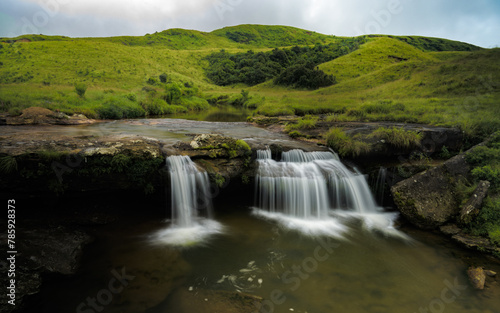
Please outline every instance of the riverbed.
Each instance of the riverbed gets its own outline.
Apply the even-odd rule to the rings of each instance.
[[[463,313],[497,312],[500,305],[500,289],[495,279],[489,279],[485,291],[474,290],[468,281],[466,270],[472,264],[500,272],[500,264],[479,253],[464,250],[441,236],[417,230],[398,219],[391,232],[365,228],[359,219],[347,219],[331,211],[327,221],[341,221],[341,228],[318,233],[287,227],[287,222],[280,218],[270,219],[255,213],[256,200],[254,184],[235,194],[229,187],[215,194],[214,206],[216,229],[203,237],[181,246],[174,246],[154,240],[158,234],[171,228],[169,190],[159,191],[155,200],[147,197],[132,200],[96,197],[82,202],[66,199],[43,209],[50,213],[21,217],[25,225],[54,225],[61,218],[63,224],[72,225],[92,235],[96,239],[85,248],[80,268],[75,276],[50,276],[39,294],[29,300],[27,312],[149,312],[214,312],[214,308],[225,308],[228,313],[236,300],[235,295],[243,295],[252,304],[245,306],[247,312],[451,312]],[[243,139],[253,146],[264,146],[276,143],[307,150],[326,149],[291,139],[285,135],[242,122],[219,121],[215,122],[180,119],[138,119],[134,120],[108,121],[88,125],[68,126],[2,126],[2,136],[19,136],[28,140],[33,133],[49,140],[57,136],[86,137],[116,136],[121,137],[145,136],[172,145],[179,141],[189,142],[193,134],[215,133]],[[86,222],[105,214],[105,222],[96,224]],[[313,228],[326,221],[313,220],[309,226]],[[219,291],[225,292],[227,302],[222,302]]]

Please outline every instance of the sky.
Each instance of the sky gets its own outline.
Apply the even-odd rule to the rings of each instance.
[[[0,37],[13,37],[25,34],[63,35],[73,37],[95,37],[128,35],[139,36],[172,28],[194,29],[207,32],[224,27],[242,24],[288,25],[328,35],[345,36],[354,36],[370,34],[415,35],[444,38],[466,42],[487,48],[500,47],[500,0],[494,0],[251,0],[71,0],[0,0]]]

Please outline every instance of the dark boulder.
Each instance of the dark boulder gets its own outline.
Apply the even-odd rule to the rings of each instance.
[[[398,183],[391,188],[392,193],[396,204],[401,212],[410,222],[419,227],[426,229],[430,229],[435,228],[445,223],[460,213],[459,202],[454,192],[456,184],[467,179],[469,176],[470,167],[465,160],[465,154],[460,154],[441,165],[430,169]]]

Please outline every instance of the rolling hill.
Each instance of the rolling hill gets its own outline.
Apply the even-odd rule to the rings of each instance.
[[[81,113],[93,117],[135,117],[206,109],[212,105],[230,104],[243,105],[255,110],[255,114],[273,115],[300,114],[331,114],[333,119],[342,120],[418,122],[460,127],[468,134],[482,136],[500,129],[500,110],[499,98],[500,49],[484,49],[468,44],[444,39],[412,36],[371,35],[362,37],[363,44],[342,54],[327,62],[317,65],[317,69],[335,78],[335,84],[315,90],[303,90],[274,85],[272,78],[252,87],[240,83],[227,86],[218,86],[207,78],[208,56],[223,49],[230,54],[253,52],[267,54],[275,49],[282,50],[298,46],[318,49],[334,49],[345,42],[346,38],[326,35],[286,26],[241,25],[217,30],[208,33],[192,30],[172,29],[143,36],[127,36],[103,38],[72,38],[60,36],[28,35],[12,38],[0,38],[0,111],[15,115],[26,107],[39,106],[60,110],[67,113]],[[74,88],[78,84],[84,87],[83,96],[79,96]]]

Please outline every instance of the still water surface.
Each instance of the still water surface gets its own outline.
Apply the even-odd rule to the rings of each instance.
[[[206,294],[206,290],[221,290],[246,293],[268,299],[260,312],[399,312],[453,312],[460,313],[499,312],[500,300],[498,289],[479,292],[471,288],[466,277],[466,264],[457,257],[453,249],[422,243],[415,234],[410,241],[363,230],[354,222],[349,226],[350,230],[343,240],[324,237],[308,237],[252,215],[249,207],[240,207],[237,211],[225,210],[215,218],[225,227],[223,233],[214,235],[202,244],[180,249],[159,245],[151,245],[151,236],[166,226],[165,222],[156,219],[126,220],[105,227],[98,234],[98,240],[87,249],[83,268],[77,276],[64,282],[55,284],[46,290],[43,303],[37,308],[37,312],[80,312],[89,309],[86,297],[104,296],[113,277],[112,268],[134,277],[105,307],[105,312],[182,312],[192,298],[203,297],[203,301],[213,301]],[[204,312],[201,306],[195,311]]]

